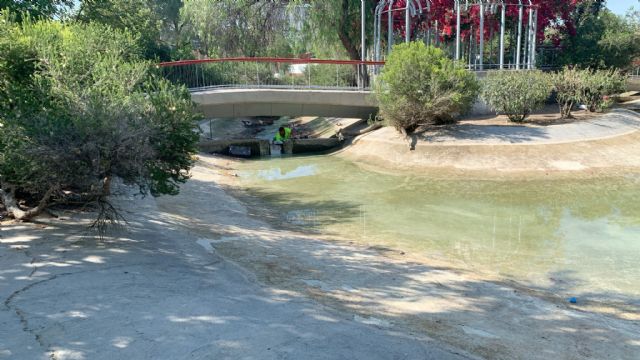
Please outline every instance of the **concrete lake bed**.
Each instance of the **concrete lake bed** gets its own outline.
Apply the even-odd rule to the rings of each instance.
[[[405,138],[389,139],[389,129],[374,131],[332,156],[288,157],[257,161],[202,154],[178,197],[136,198],[126,188],[114,199],[129,221],[128,231],[115,230],[102,239],[85,230],[90,214],[64,212],[33,224],[3,223],[0,229],[0,290],[5,301],[0,316],[0,358],[98,359],[102,358],[337,359],[572,359],[593,358],[637,359],[640,354],[640,296],[637,291],[640,223],[637,132],[633,120],[617,122],[614,131],[600,120],[585,125],[606,130],[606,136],[553,144],[460,144],[465,153],[446,152],[455,167],[424,166],[422,161],[404,169],[393,165],[424,150],[425,161],[434,161],[439,147],[451,146],[456,137],[470,132],[437,134],[444,144],[430,145],[419,142],[412,153]],[[471,161],[465,157],[511,156],[509,164],[532,164],[531,169],[502,167],[495,177],[496,161]],[[384,148],[392,161],[353,157]],[[548,165],[563,161],[560,169]],[[553,154],[540,159],[545,149]]]

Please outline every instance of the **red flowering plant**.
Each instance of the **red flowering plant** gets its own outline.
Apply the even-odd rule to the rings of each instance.
[[[577,5],[586,0],[531,0],[531,4],[537,8],[537,38],[539,42],[545,39],[546,34],[550,34],[548,39],[559,46],[563,33],[571,36],[575,35],[575,29],[571,16]],[[421,15],[412,17],[410,23],[412,38],[415,38],[419,30],[434,29],[437,21],[439,40],[445,42],[452,41],[455,37],[456,19],[455,0],[419,0],[423,10]],[[468,38],[472,33],[478,41],[480,37],[480,7],[470,1],[468,7],[464,2],[461,7],[461,38]],[[398,32],[404,37],[406,33],[405,10],[408,1],[417,1],[415,0],[396,0],[391,7],[393,12],[392,17],[394,30]],[[498,1],[495,6],[485,4],[490,11],[486,12],[483,37],[488,40],[492,33],[499,31],[500,23],[500,13]],[[518,20],[519,14],[519,5],[514,5],[515,1],[507,1],[508,5],[506,9],[507,29],[513,29]],[[530,0],[522,0],[524,7],[523,16],[523,23],[525,27],[529,20],[530,13],[526,10]],[[388,20],[387,16],[383,16],[382,20],[385,25]],[[385,14],[389,9],[388,4],[384,9]],[[556,31],[546,31],[552,29]]]

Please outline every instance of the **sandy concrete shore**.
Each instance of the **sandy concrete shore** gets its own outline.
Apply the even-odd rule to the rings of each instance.
[[[431,169],[445,169],[452,173],[463,172],[465,176],[475,173],[482,177],[499,177],[507,175],[539,176],[554,175],[601,175],[640,169],[640,114],[629,110],[618,109],[595,118],[578,122],[544,126],[480,126],[467,123],[457,126],[445,127],[406,139],[392,128],[384,128],[357,138],[352,145],[337,154],[380,170],[427,171]]]
[[[246,210],[223,192],[214,182],[204,183],[197,176],[179,197],[162,199],[161,210],[153,199],[120,198],[117,202],[130,222],[129,230],[112,233],[101,240],[87,230],[83,214],[68,214],[58,219],[46,219],[36,224],[3,224],[0,228],[0,296],[3,302],[0,309],[0,359],[230,359],[474,359],[460,350],[434,341],[423,335],[404,332],[322,306],[300,292],[267,285],[256,280],[257,275],[237,265],[218,251],[221,234],[230,230],[238,240],[250,236],[259,225],[245,217]],[[198,223],[201,217],[190,218],[186,212],[190,209],[217,218],[205,228]],[[190,206],[194,193],[201,197],[200,209]],[[277,258],[264,254],[265,260],[278,262]]]

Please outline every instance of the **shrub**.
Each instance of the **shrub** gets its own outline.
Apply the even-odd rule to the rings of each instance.
[[[601,111],[609,107],[613,104],[613,99],[611,95],[621,92],[625,89],[625,78],[619,71],[607,70],[582,70],[565,68],[562,71],[552,75],[553,83],[562,118],[571,118],[571,111],[574,106],[578,104],[584,104],[590,112]]]
[[[477,96],[479,87],[475,74],[469,72],[449,59],[443,51],[434,47],[427,47],[423,42],[413,42],[395,46],[381,74],[378,78],[375,87],[382,117],[400,131],[412,132],[423,125],[441,124],[451,122],[458,116],[470,110]]]
[[[583,82],[584,86],[582,90],[582,100],[590,112],[601,111],[613,105],[612,95],[622,92],[626,86],[626,78],[617,70],[597,70],[593,71],[587,70],[583,70]]]
[[[173,85],[156,75],[151,64],[140,60],[138,45],[131,35],[98,25],[64,25],[53,22],[25,23],[19,26],[6,22],[0,23],[0,119],[0,198],[14,218],[29,219],[45,208],[50,201],[63,202],[70,200],[96,204],[107,212],[100,212],[99,220],[116,220],[112,206],[106,206],[112,178],[121,178],[125,183],[138,186],[141,192],[156,195],[177,193],[179,184],[186,181],[198,138],[195,129],[197,114],[186,88]],[[19,204],[23,201],[33,208],[25,209]]]
[[[498,113],[507,115],[510,120],[514,122],[521,122],[525,120],[529,114],[543,106],[545,102],[550,96],[552,88],[549,76],[540,71],[495,71],[488,73],[482,85],[482,98],[492,109]]]
[[[566,68],[561,71],[551,75],[554,89],[556,93],[556,100],[559,104],[561,117],[562,119],[572,118],[571,111],[576,104],[583,102],[584,76],[584,71],[574,69]]]

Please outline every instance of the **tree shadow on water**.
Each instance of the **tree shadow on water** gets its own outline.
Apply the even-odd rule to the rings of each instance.
[[[348,223],[358,221],[362,216],[361,205],[348,201],[304,199],[300,194],[289,192],[279,192],[261,188],[245,188],[241,190],[227,186],[224,190],[246,205],[249,215],[279,228],[304,232],[324,230],[327,226],[342,223]]]

